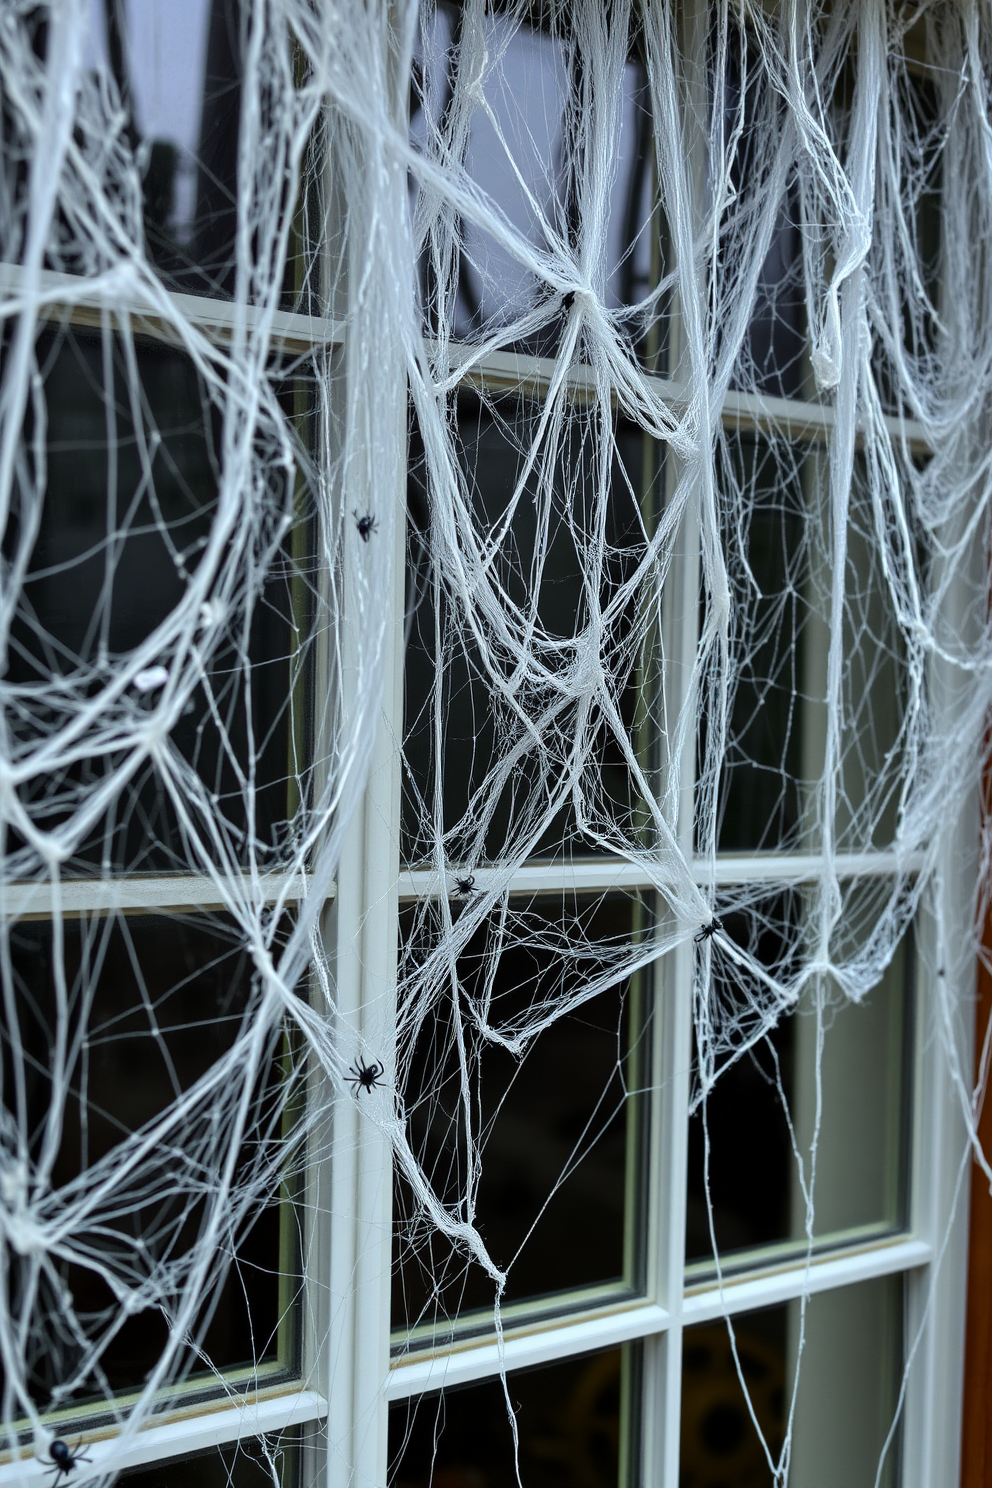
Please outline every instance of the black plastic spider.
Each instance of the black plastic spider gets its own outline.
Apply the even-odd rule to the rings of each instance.
[[[473,894],[475,890],[475,875],[471,874],[455,879],[455,893],[456,897],[467,898]]]
[[[53,1483],[57,1482],[61,1475],[68,1476],[79,1463],[92,1460],[78,1450],[79,1442],[77,1440],[76,1449],[71,1449],[65,1440],[56,1437],[49,1446],[49,1455],[54,1465],[46,1470],[54,1473]]]
[[[370,537],[378,528],[378,521],[371,512],[361,516],[356,509],[353,514],[356,520],[358,533],[363,541],[367,543]]]
[[[350,1068],[352,1072],[345,1079],[356,1085],[356,1095],[358,1086],[369,1093],[379,1086],[385,1068],[381,1062],[375,1061],[370,1065],[362,1061],[357,1061]]]
[[[696,943],[702,943],[713,936],[719,931],[723,931],[724,927],[721,920],[714,916],[709,923],[701,928],[694,938]]]

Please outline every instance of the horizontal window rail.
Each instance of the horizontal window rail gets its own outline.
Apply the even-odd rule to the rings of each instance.
[[[265,309],[238,302],[169,291],[162,286],[148,286],[148,294],[135,293],[133,270],[127,265],[91,279],[48,270],[37,275],[33,297],[41,317],[99,326],[107,315],[130,317],[137,329],[172,341],[176,335],[164,306],[156,313],[155,300],[169,303],[177,314],[218,342],[228,341],[240,330],[253,329],[266,316],[274,352],[300,353],[345,343],[346,322],[332,318]],[[453,342],[448,348],[449,384],[543,395],[561,372],[556,359]],[[837,422],[833,404],[730,390],[724,396],[720,417],[727,428],[770,429],[797,439],[825,440]],[[889,414],[881,420],[888,433],[915,453],[926,453],[931,447],[925,427],[915,419]],[[0,317],[20,314],[24,270],[16,264],[0,264]],[[663,403],[677,412],[689,406],[693,391],[687,386],[645,371],[644,382]],[[595,370],[578,362],[568,369],[563,384],[576,401],[595,397],[598,386]],[[435,344],[425,338],[425,353],[431,362]]]
[[[567,862],[534,863],[515,869],[480,868],[471,870],[474,892],[485,892],[506,884],[511,894],[523,896],[548,892],[649,891],[677,881],[661,864],[650,872],[640,863],[623,863],[611,857]],[[695,859],[691,866],[693,881],[700,886],[728,886],[748,883],[778,885],[815,882],[827,865],[827,859],[816,853],[770,853]],[[839,881],[918,874],[923,865],[923,855],[882,851],[870,853],[834,854],[828,863]],[[435,869],[407,869],[400,877],[400,897],[403,902],[459,895],[457,880],[470,871],[463,865],[453,865],[443,884]]]
[[[175,874],[158,876],[125,876],[102,879],[64,879],[55,888],[50,881],[0,883],[0,913],[8,920],[51,919],[57,903],[63,915],[71,917],[89,913],[144,912],[222,909],[233,900],[246,900],[254,904],[269,904],[281,900],[294,902],[306,898],[310,884],[309,874],[271,874],[254,878],[249,875],[216,879],[209,876]]]
[[[297,1390],[250,1401],[226,1402],[214,1409],[199,1404],[163,1423],[155,1419],[121,1445],[118,1431],[110,1429],[83,1435],[81,1448],[89,1459],[86,1476],[100,1476],[101,1464],[116,1471],[166,1459],[185,1456],[252,1437],[278,1432],[327,1417],[327,1401],[316,1392]],[[8,1452],[0,1466],[0,1486],[52,1482],[53,1464],[35,1456],[30,1448],[24,1448],[24,1456],[14,1461]]]
[[[550,1363],[582,1353],[617,1347],[665,1332],[677,1321],[689,1326],[890,1275],[911,1271],[933,1262],[933,1248],[925,1241],[909,1238],[820,1257],[717,1285],[711,1284],[691,1289],[678,1312],[649,1302],[549,1325],[546,1321],[513,1332],[500,1343],[497,1339],[473,1340],[398,1361],[392,1368],[386,1395],[393,1401],[494,1376],[500,1372]]]

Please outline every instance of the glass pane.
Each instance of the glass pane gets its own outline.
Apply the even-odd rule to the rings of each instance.
[[[606,898],[542,899],[487,916],[457,958],[456,984],[429,959],[439,945],[436,903],[403,913],[400,1043],[410,1042],[410,1073],[403,1094],[413,1151],[442,1201],[464,1213],[470,1188],[476,1223],[496,1264],[510,1273],[503,1306],[540,1297],[553,1306],[555,1294],[607,1284],[613,1292],[637,1285],[637,1214],[640,1105],[630,1095],[645,1083],[644,976],[628,977],[622,965],[647,918],[639,901],[617,895]],[[402,1184],[397,1193],[399,1232],[393,1303],[394,1321],[427,1327],[432,1336],[450,1331],[451,1320],[480,1308],[479,1327],[491,1326],[494,1288],[486,1273],[418,1219],[410,1191]],[[435,1010],[417,1027],[407,1024],[407,987],[424,976],[435,979]],[[519,1038],[546,1013],[560,1013],[570,995],[578,1001],[514,1055],[496,1041]],[[467,1099],[481,1171],[470,1170],[465,1111]],[[459,1039],[466,1059],[464,1079],[459,1073]]]
[[[300,61],[289,26],[241,0],[84,0],[87,25],[78,99],[75,103],[75,142],[101,195],[102,209],[118,214],[116,228],[105,226],[83,192],[45,243],[45,266],[58,271],[91,275],[105,269],[110,248],[133,243],[171,289],[202,296],[229,297],[234,293],[238,210],[238,172],[247,170],[253,190],[267,192],[280,143],[274,136],[271,93],[265,82],[279,66],[291,77]],[[317,206],[286,192],[268,216],[272,232],[255,231],[241,257],[242,291],[250,300],[276,291],[282,307],[312,311],[311,279],[314,256],[304,245],[304,220]],[[0,193],[0,260],[14,264],[22,259],[26,230],[28,172],[37,137],[26,125],[24,109],[2,104],[5,167]],[[259,135],[257,160],[239,160],[241,117],[254,104]],[[255,98],[243,99],[249,36],[263,32]],[[42,9],[25,15],[25,27],[40,57],[46,53],[47,20]],[[283,283],[272,270],[282,253],[274,239],[291,217]],[[312,146],[301,172],[316,180]],[[278,158],[279,179],[289,179],[286,161]]]
[[[822,1016],[823,1046],[820,1079],[822,1114],[816,1152],[813,1232],[820,1243],[853,1242],[903,1225],[908,1154],[913,957],[911,940],[906,938],[878,984],[861,1004],[851,1004],[834,984],[824,985]],[[736,1267],[764,1262],[760,1247],[795,1246],[804,1241],[807,1215],[803,1184],[809,1183],[816,1126],[818,1020],[813,989],[808,989],[795,1010],[722,1071],[708,1099],[704,1118],[709,1135],[709,1191],[715,1235],[720,1257]],[[723,914],[725,932],[775,975],[787,981],[800,967],[795,930],[803,906],[797,893],[758,906],[751,916]],[[690,1120],[686,1261],[706,1269],[712,1258],[707,1197],[703,1111],[699,1108]],[[714,1002],[758,1031],[742,999],[742,970],[713,949]],[[846,918],[853,921],[872,901],[866,892],[849,891]]]
[[[920,403],[906,395],[910,388],[924,389],[939,372],[939,335],[942,298],[949,276],[942,243],[942,203],[947,185],[949,133],[941,117],[942,105],[937,73],[924,63],[927,47],[922,25],[916,24],[919,60],[915,66],[890,45],[887,57],[889,76],[886,88],[887,105],[892,114],[890,129],[898,130],[904,161],[913,165],[885,184],[878,208],[900,222],[900,250],[885,266],[888,272],[880,285],[882,293],[873,309],[872,368],[883,409],[890,414],[920,417]],[[837,113],[845,131],[850,131],[853,91],[850,64],[845,70],[846,87],[837,101]],[[912,31],[902,37],[907,52],[913,50]]]
[[[726,853],[818,846],[827,720],[827,673],[834,550],[829,513],[829,472],[825,452],[799,445],[771,445],[760,437],[731,435],[724,438],[717,453],[722,535],[733,599],[731,643],[738,658],[717,805],[718,848]],[[907,707],[904,651],[878,553],[870,486],[862,460],[856,460],[846,531],[845,610],[834,828],[836,849],[851,852],[888,846],[897,830],[902,755],[901,735]],[[701,752],[705,756],[705,708],[702,713]]]
[[[578,1357],[549,1367],[510,1373],[507,1383],[519,1435],[519,1476],[527,1488],[618,1488],[633,1480],[630,1471],[637,1436],[638,1350],[631,1348]],[[518,1488],[512,1437],[502,1383],[497,1379],[398,1404],[389,1409],[390,1488]]]
[[[250,6],[239,0],[90,0],[87,65],[89,95],[80,110],[94,131],[114,135],[140,185],[146,254],[171,287],[194,294],[228,296],[234,289],[239,137]],[[50,266],[69,271],[92,271],[92,263],[75,261],[65,234],[58,248],[49,247]],[[284,302],[291,298],[294,267],[289,266],[284,287]],[[254,243],[253,250],[264,252],[264,244]],[[270,35],[269,46],[280,44]]]
[[[896,1276],[814,1296],[807,1304],[788,1482],[806,1488],[890,1488],[898,1481],[898,1432],[888,1451],[880,1479],[875,1477],[895,1413],[902,1367],[902,1279]],[[798,1302],[733,1318],[736,1360],[725,1321],[687,1328],[683,1336],[680,1488],[774,1488],[776,1480],[768,1459],[780,1462],[800,1341],[801,1306]]]
[[[219,1218],[203,1193],[203,1164],[221,1170],[236,1122],[214,1089],[199,1083],[234,1044],[256,1009],[252,962],[232,924],[217,920],[130,916],[65,921],[61,955],[56,931],[46,922],[23,923],[9,931],[11,978],[4,977],[5,1017],[0,1039],[4,1112],[29,1143],[26,1161],[55,1204],[77,1205],[92,1193],[92,1213],[74,1220],[70,1256],[51,1253],[50,1267],[38,1275],[28,1260],[11,1256],[10,1305],[13,1319],[31,1341],[24,1372],[42,1409],[62,1409],[140,1387],[168,1341],[170,1319],[187,1299],[189,1251],[202,1227]],[[194,1298],[204,1304],[189,1329],[217,1369],[245,1372],[263,1364],[292,1364],[288,1326],[296,1268],[290,1214],[277,1202],[248,1213],[234,1205],[222,1216],[220,1250],[234,1255],[234,1265],[215,1293],[200,1278]],[[257,1121],[236,1157],[242,1179],[262,1159],[266,1138],[281,1132],[286,1049],[277,1028],[254,1096]],[[142,1304],[123,1317],[115,1285]],[[121,1143],[141,1131],[150,1145],[127,1148],[127,1165]],[[185,1092],[191,1096],[187,1112],[175,1115],[174,1102]],[[100,1194],[108,1172],[115,1174],[112,1195]],[[198,1362],[190,1351],[178,1367],[195,1370]],[[171,1121],[156,1131],[156,1120],[172,1109]],[[63,995],[55,971],[66,973]],[[154,1265],[157,1289],[147,1291]]]
[[[538,437],[541,409],[510,395],[487,405],[465,393],[458,400],[457,444],[475,535],[463,539],[465,571],[480,576],[471,627],[466,624],[464,596],[438,592],[430,544],[446,540],[430,530],[421,451],[414,448],[410,501],[410,577],[407,631],[404,844],[408,861],[433,860],[436,836],[443,832],[447,859],[477,866],[487,857],[590,854],[637,831],[639,818],[630,762],[641,754],[638,719],[641,656],[632,641],[634,606],[616,597],[643,560],[662,497],[660,448],[633,428],[617,429],[611,488],[602,496],[597,463],[602,433],[594,409],[567,410],[548,485],[529,468],[530,442]],[[589,587],[598,580],[598,602],[606,612],[598,642],[602,670],[613,682],[620,713],[619,726],[595,704],[589,714],[562,692],[540,685],[540,669],[557,672],[590,641]],[[516,607],[521,605],[534,630],[518,644]],[[515,676],[525,647],[532,653],[527,681]],[[575,787],[582,791],[581,813],[575,802]]]
[[[458,141],[468,176],[522,244],[519,254],[470,218],[455,223],[451,239],[433,223],[421,256],[421,287],[428,324],[436,323],[438,302],[446,307],[455,336],[463,337],[522,321],[513,344],[535,354],[553,354],[566,324],[560,298],[521,258],[557,251],[589,261],[594,256],[581,250],[578,199],[583,162],[569,148],[578,135],[575,118],[590,118],[593,68],[583,50],[583,35],[547,12],[526,14],[458,3],[423,6],[411,97],[411,136],[415,146],[435,157],[441,149],[450,170],[452,122],[457,113]],[[614,169],[603,177],[601,215],[606,221],[605,251],[596,290],[610,312],[638,306],[659,278],[660,234],[652,217],[656,196],[652,134],[646,67],[635,45],[620,78],[618,115],[601,111],[599,145]],[[621,331],[647,348],[646,335],[658,336],[656,309],[648,308],[618,318]],[[581,182],[586,214],[593,214],[588,178]],[[425,214],[433,204],[427,191],[414,210]]]
[[[296,1488],[300,1482],[301,1452],[292,1432],[277,1437],[251,1438],[192,1456],[179,1457],[123,1473],[118,1480],[132,1488],[271,1488],[277,1483],[283,1488]]]
[[[8,680],[18,688],[10,726],[28,748],[73,722],[80,688],[94,696],[113,678],[112,665],[160,633],[161,644],[138,675],[168,674],[184,599],[197,575],[217,516],[221,428],[204,383],[181,351],[140,341],[129,369],[127,348],[119,338],[67,331],[39,339],[38,354],[46,401],[45,468],[33,485],[30,419],[14,513],[3,540],[6,559],[26,564],[23,598],[12,627]],[[219,647],[204,637],[207,677],[178,709],[167,742],[194,767],[229,826],[232,854],[272,862],[287,831],[291,715],[293,707],[294,573],[285,544],[275,534],[285,500],[273,493],[270,525],[245,541],[244,563],[269,563],[267,582],[252,605],[248,643],[250,691],[235,628]],[[145,691],[110,692],[104,715],[117,726],[95,730],[84,760],[52,768],[49,760],[22,789],[22,799],[43,831],[66,825],[104,787],[113,804],[106,817],[75,843],[71,871],[93,864],[119,871],[185,869],[190,858],[159,770],[146,758],[127,778],[145,712],[153,711],[162,696],[162,680]],[[254,840],[246,840],[247,815],[241,771],[253,775]],[[7,867],[11,877],[30,876],[34,859],[25,848]]]
[[[726,171],[728,207],[721,221],[720,257],[723,269],[714,279],[732,286],[738,302],[714,305],[714,323],[725,327],[729,338],[738,335],[740,265],[760,252],[754,235],[766,225],[762,215],[740,211],[740,203],[760,199],[765,212],[769,192],[778,192],[778,213],[757,279],[755,303],[736,358],[732,385],[778,397],[798,398],[809,395],[804,270],[800,229],[800,203],[795,181],[775,179],[781,161],[768,152],[768,141],[780,139],[786,110],[779,79],[764,68],[761,44],[751,30],[730,21],[714,54],[720,70],[714,74],[714,93],[723,108],[715,111],[714,124],[723,129],[716,137],[723,151],[722,168]]]

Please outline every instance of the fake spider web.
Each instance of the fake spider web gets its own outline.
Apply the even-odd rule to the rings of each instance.
[[[2,612],[3,1052],[0,1354],[6,1439],[46,1446],[73,1412],[103,1401],[125,1445],[162,1404],[286,1358],[317,1226],[306,1180],[345,1101],[389,1138],[399,1179],[400,1307],[410,1325],[444,1338],[460,1315],[551,1291],[539,1266],[515,1293],[534,1235],[607,1140],[635,1150],[654,1082],[651,1027],[678,955],[694,963],[694,1131],[702,1134],[701,1243],[732,1251],[709,1183],[710,1101],[755,1053],[786,1106],[779,1026],[801,1007],[806,1039],[788,1055],[815,1093],[834,1022],[920,961],[927,1007],[973,1140],[976,1112],[951,989],[970,985],[985,901],[948,941],[946,908],[970,842],[990,694],[985,555],[991,341],[984,260],[992,210],[988,17],[978,4],[715,5],[705,28],[669,4],[449,5],[397,11],[297,0],[195,5],[199,51],[184,71],[207,82],[181,132],[167,133],[171,52],[137,5],[22,2],[0,17],[3,130]],[[402,910],[395,1048],[362,1047],[339,1016],[337,971],[320,934],[376,747],[402,523],[407,522],[405,746],[399,850],[427,887]],[[494,1249],[483,1221],[489,1181],[549,1088],[548,1048],[587,1086],[554,1168]],[[856,1221],[816,1218],[821,1109],[795,1097],[789,1123],[789,1239],[802,1248]],[[408,512],[396,500],[396,441],[377,417],[377,377],[397,357],[410,387]],[[806,854],[803,881],[787,866],[719,876],[716,855]],[[167,921],[141,887],[172,875],[194,884]],[[338,327],[310,351],[276,317],[285,308]],[[348,1080],[382,1059],[382,1082]],[[849,866],[884,851],[884,872]]]

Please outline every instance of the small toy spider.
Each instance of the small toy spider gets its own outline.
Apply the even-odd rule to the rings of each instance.
[[[471,874],[455,879],[455,896],[463,898],[467,898],[473,894],[475,890],[475,875]]]
[[[53,1483],[57,1482],[61,1475],[68,1476],[79,1463],[92,1460],[78,1450],[79,1444],[77,1440],[76,1450],[71,1450],[67,1442],[57,1437],[51,1443],[49,1447],[49,1455],[52,1460],[53,1466],[46,1470],[54,1473]]]
[[[371,512],[360,516],[357,510],[353,513],[356,520],[358,532],[363,542],[368,542],[370,537],[378,528],[378,521]]]
[[[699,932],[695,935],[694,939],[697,944],[702,943],[714,936],[719,931],[723,931],[724,927],[720,919],[714,916],[712,920],[706,925],[701,928]]]
[[[359,1087],[370,1093],[374,1089],[379,1086],[385,1068],[381,1062],[375,1061],[370,1065],[362,1061],[357,1061],[350,1067],[351,1073],[344,1078],[356,1085],[356,1094]]]

